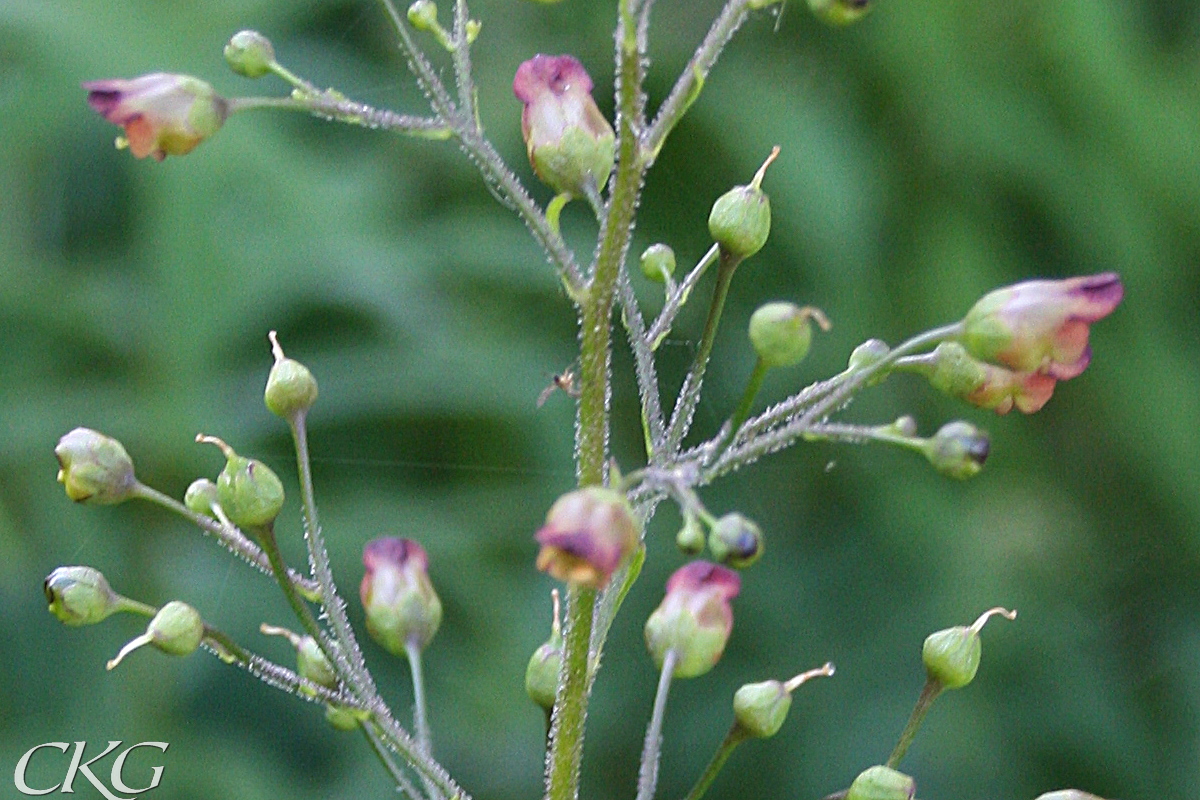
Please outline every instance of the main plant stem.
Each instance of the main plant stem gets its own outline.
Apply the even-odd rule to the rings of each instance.
[[[607,454],[612,315],[616,286],[632,234],[643,169],[637,133],[643,111],[640,66],[633,27],[625,22],[631,18],[627,2],[622,2],[617,37],[617,102],[618,158],[592,276],[580,301],[580,393],[578,417],[578,477],[580,486],[601,485],[604,479]],[[546,795],[549,800],[574,800],[577,796],[588,699],[588,663],[596,590],[572,586],[568,593],[563,666],[547,758]]]

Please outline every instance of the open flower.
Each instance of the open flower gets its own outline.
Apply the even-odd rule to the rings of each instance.
[[[1123,287],[1116,273],[1104,273],[1062,280],[1037,280],[1020,283],[991,292],[978,301],[964,319],[960,340],[970,354],[978,359],[1007,367],[1019,373],[1037,373],[1061,380],[1077,376],[1085,369],[1090,359],[1088,340],[1089,325],[1112,312],[1123,298]]]
[[[598,192],[605,185],[612,168],[615,156],[614,133],[609,123],[599,110],[590,94],[593,84],[582,64],[571,55],[538,55],[520,65],[514,78],[513,92],[524,105],[522,113],[522,131],[531,163],[539,178],[558,192],[582,196],[590,183]]]
[[[637,547],[640,540],[640,530],[626,498],[614,490],[598,487],[586,487],[561,496],[548,511],[545,524],[534,536],[541,546],[536,563],[538,568],[563,581],[597,589],[603,588],[622,561]]]
[[[154,73],[131,79],[113,79],[83,83],[90,106],[109,121],[125,129],[125,136],[117,141],[119,147],[127,146],[136,158],[151,156],[160,162],[168,155],[184,155],[219,129],[228,115],[228,102],[217,94],[210,84],[190,76],[166,73]]]

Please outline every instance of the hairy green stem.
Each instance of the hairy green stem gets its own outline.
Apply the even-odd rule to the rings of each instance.
[[[662,737],[662,726],[669,689],[680,654],[674,649],[669,649],[664,657],[651,718],[647,728],[639,774],[638,790],[635,800],[652,800],[656,788]]]
[[[906,726],[902,732],[894,749],[886,762],[886,766],[893,769],[897,768],[909,748],[925,717],[934,702],[943,689],[942,683],[930,678],[923,687]]]
[[[742,726],[735,722],[720,745],[702,774],[686,796],[684,800],[700,800],[713,782],[736,747],[748,738],[749,734]]]
[[[366,722],[360,726],[373,751],[386,769],[400,791],[412,800],[424,800],[424,796],[419,793],[392,757],[391,753],[375,729],[374,723]]]
[[[327,91],[303,97],[257,97],[235,98],[228,101],[230,113],[261,108],[301,111],[351,124],[429,139],[448,139],[453,133],[447,124],[438,119],[404,115],[384,109],[379,109]]]
[[[427,717],[427,710],[420,648],[415,639],[409,639],[405,644],[405,652],[410,668],[414,694],[414,727],[417,744],[428,753],[432,753],[431,734]]]
[[[268,559],[260,547],[235,526],[225,525],[213,518],[196,512],[177,500],[141,483],[137,483],[131,492],[133,496],[153,503],[182,516],[213,536],[227,549],[265,574],[272,574],[272,568]],[[315,582],[289,568],[287,575],[296,587],[307,599],[318,601],[320,588]]]
[[[716,285],[703,332],[694,360],[680,390],[668,429],[664,448],[668,456],[676,454],[689,429],[695,409],[698,403],[705,373],[733,275],[742,259],[721,250]]]

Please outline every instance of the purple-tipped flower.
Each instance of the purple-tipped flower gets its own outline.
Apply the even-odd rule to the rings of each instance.
[[[513,92],[523,104],[522,131],[531,163],[539,178],[560,193],[583,195],[590,183],[598,191],[603,188],[611,171],[615,157],[613,129],[597,107],[591,95],[592,81],[581,63],[571,55],[550,56],[540,54],[520,65],[513,81]]]
[[[648,648],[660,670],[669,651],[675,650],[678,659],[672,676],[682,678],[699,676],[710,670],[720,658],[732,629],[733,620],[730,602],[740,592],[740,577],[732,570],[706,561],[694,561],[680,568],[668,579],[664,600],[647,620],[644,631]]]
[[[219,129],[228,115],[228,102],[217,94],[210,84],[190,76],[166,73],[154,73],[131,79],[112,79],[84,83],[82,87],[88,91],[88,104],[108,121],[125,128],[124,140],[118,140],[118,146],[127,145],[136,158],[150,156],[160,162],[168,155],[184,155]]]
[[[982,297],[968,313],[963,321],[964,331],[959,339],[971,355],[984,361],[1001,365],[1019,373],[1038,373],[1059,380],[1074,378],[1085,369],[1091,359],[1088,341],[1089,325],[1109,315],[1123,298],[1123,285],[1115,272],[1061,280],[1033,280],[996,290]]]
[[[364,546],[363,559],[366,570],[360,588],[360,598],[365,611],[368,632],[377,642],[394,655],[406,655],[409,643],[423,650],[436,633],[442,618],[442,606],[427,573],[428,559],[425,551],[416,541],[395,537],[382,537],[369,542]]]
[[[536,533],[535,539],[542,546],[536,561],[537,568],[562,581],[598,589],[603,588],[619,565],[640,543],[640,529],[624,495],[609,489],[598,487],[588,487],[565,494],[557,500],[547,514],[545,525]]]

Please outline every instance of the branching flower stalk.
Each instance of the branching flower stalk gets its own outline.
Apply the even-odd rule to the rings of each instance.
[[[664,285],[663,308],[648,325],[626,266],[645,174],[702,89],[725,46],[751,12],[780,5],[776,0],[728,0],[651,122],[647,122],[644,82],[653,0],[616,0],[614,126],[602,117],[591,96],[591,78],[572,56],[538,56],[522,65],[515,84],[530,163],[555,193],[544,212],[483,134],[469,48],[482,29],[463,0],[453,0],[453,23],[442,29],[432,0],[419,0],[402,16],[392,0],[381,0],[415,80],[429,102],[431,116],[401,114],[355,102],[334,89],[322,89],[280,65],[268,40],[249,30],[235,35],[224,52],[232,69],[247,77],[277,76],[292,86],[290,96],[223,99],[200,79],[166,73],[85,84],[92,107],[126,130],[123,141],[137,157],[184,155],[218,130],[230,113],[259,109],[300,110],[335,121],[435,139],[455,138],[494,195],[521,218],[542,248],[578,314],[579,342],[576,438],[578,489],[558,499],[538,532],[538,567],[567,583],[564,621],[533,666],[544,669],[540,704],[552,707],[545,765],[546,800],[577,800],[589,697],[612,621],[637,580],[647,553],[641,537],[660,500],[677,502],[686,522],[677,541],[689,555],[708,549],[718,564],[696,559],[676,570],[645,630],[648,649],[660,668],[659,688],[646,737],[636,800],[654,798],[666,695],[672,678],[700,677],[718,663],[733,626],[731,602],[742,586],[737,573],[762,556],[762,530],[737,512],[710,514],[696,491],[721,476],[802,439],[886,443],[921,452],[939,472],[962,479],[978,473],[988,452],[988,437],[968,422],[950,422],[929,437],[918,436],[911,416],[875,426],[830,421],[862,390],[899,371],[917,373],[935,388],[982,409],[1032,413],[1048,400],[1056,382],[1077,376],[1089,363],[1088,326],[1113,311],[1124,291],[1112,273],[1058,281],[1031,281],[989,293],[961,321],[918,334],[893,349],[874,339],[856,348],[845,371],[752,415],[765,370],[799,363],[809,350],[811,318],[828,327],[822,311],[781,302],[756,311],[749,333],[758,358],[745,392],[723,428],[706,441],[685,448],[729,291],[739,265],[763,248],[770,231],[770,204],[761,182],[777,147],[749,183],[718,197],[708,221],[714,244],[677,284],[672,251],[666,265],[642,271]],[[307,638],[267,625],[262,630],[299,642],[296,672],[269,661],[201,622],[197,611],[177,600],[160,609],[119,597],[92,568],[63,568],[45,582],[51,611],[68,625],[92,624],[122,610],[154,616],[149,628],[112,662],[146,643],[175,656],[203,646],[268,683],[325,703],[346,727],[359,727],[397,786],[413,800],[471,800],[432,756],[421,656],[441,621],[442,607],[428,575],[425,549],[411,540],[387,537],[366,544],[361,595],[368,633],[393,655],[408,659],[416,702],[411,735],[380,697],[338,591],[318,517],[305,422],[318,393],[312,373],[286,356],[272,332],[273,367],[265,395],[266,407],[288,423],[295,447],[310,577],[301,576],[284,564],[273,523],[283,503],[282,483],[263,463],[239,456],[219,438],[197,437],[220,446],[228,461],[217,481],[197,480],[182,504],[138,482],[121,443],[81,427],[64,436],[56,450],[67,495],[78,502],[111,504],[134,498],[148,500],[186,517],[244,560],[275,577]],[[934,695],[969,682],[978,666],[978,630],[991,614],[1016,615],[993,608],[971,627],[939,632],[926,641],[927,691],[888,763],[862,773],[850,788],[885,779],[911,797],[912,779],[894,772]],[[635,366],[647,460],[622,479],[609,450],[614,312],[617,305]],[[793,690],[810,677],[834,673],[831,663],[784,683],[747,684],[734,696],[735,724],[688,798],[699,800],[738,742],[774,735],[784,720]],[[696,355],[666,416],[655,354],[696,287],[715,264],[715,285]],[[574,198],[588,202],[599,226],[592,262],[585,271],[558,231],[559,213]],[[865,14],[864,0],[809,0],[817,15],[841,24]],[[424,33],[449,54],[455,85],[449,88],[417,41]],[[404,769],[419,776],[422,794]]]

